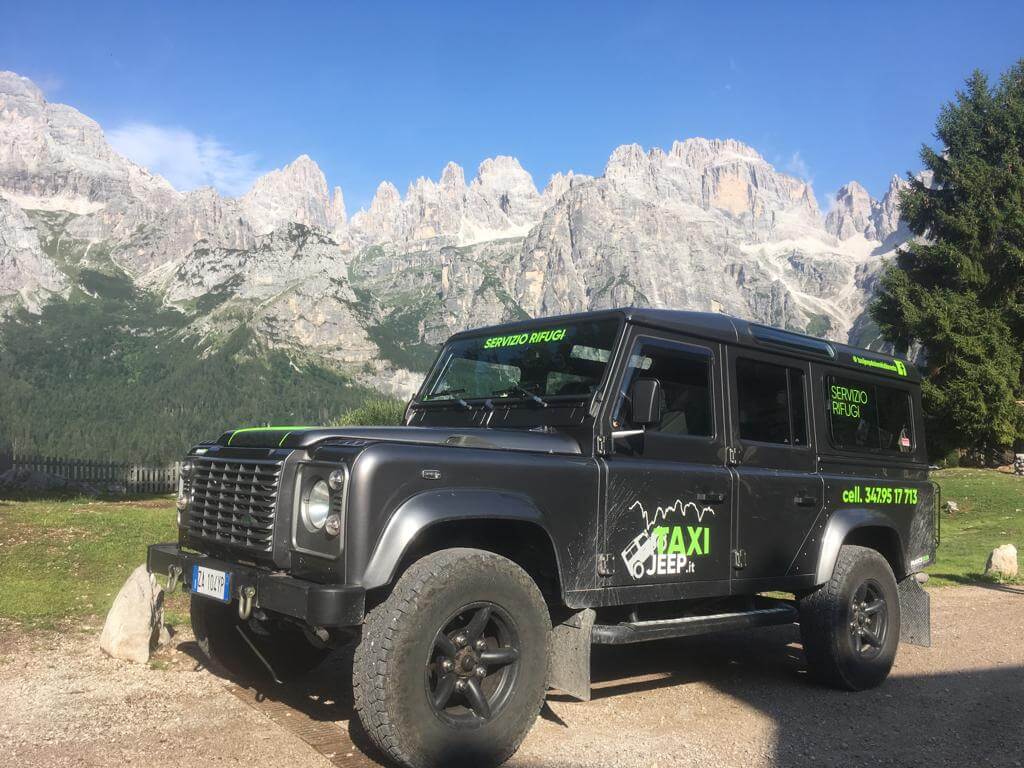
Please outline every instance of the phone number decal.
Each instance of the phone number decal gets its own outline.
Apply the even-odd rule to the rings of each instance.
[[[918,488],[875,486],[855,486],[842,490],[842,502],[848,503],[885,504],[910,505],[918,503]]]

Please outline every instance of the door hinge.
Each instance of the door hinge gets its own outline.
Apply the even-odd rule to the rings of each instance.
[[[596,439],[596,449],[598,454],[604,455],[608,453],[608,440],[607,436],[603,435],[599,435]]]
[[[615,558],[613,554],[599,554],[597,560],[597,572],[599,577],[609,577],[615,574]]]
[[[727,453],[726,462],[728,466],[736,466],[740,464],[740,458],[739,449],[735,447],[727,447]]]
[[[733,563],[733,568],[736,570],[741,570],[747,567],[747,554],[745,549],[732,549]]]

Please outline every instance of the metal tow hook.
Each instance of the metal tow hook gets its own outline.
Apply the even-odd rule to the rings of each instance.
[[[167,594],[172,594],[182,581],[182,567],[175,565],[171,565],[168,567],[167,578],[167,586],[165,590]]]
[[[255,589],[251,586],[246,586],[239,589],[238,617],[244,621],[249,619],[252,613],[253,601],[255,594]]]

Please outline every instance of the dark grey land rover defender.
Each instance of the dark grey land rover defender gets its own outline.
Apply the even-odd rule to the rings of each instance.
[[[457,334],[447,342],[399,428],[242,428],[192,449],[183,467],[177,543],[150,546],[147,565],[192,592],[192,620],[197,639],[210,658],[235,674],[283,677],[313,669],[333,647],[354,643],[353,685],[356,708],[372,741],[401,765],[499,765],[513,753],[535,720],[548,686],[588,699],[591,644],[621,644],[798,621],[810,672],[827,684],[857,690],[881,684],[891,668],[899,641],[929,642],[929,605],[914,575],[935,558],[937,493],[928,476],[917,370],[903,360],[720,315],[643,309],[621,309],[517,323]],[[768,591],[794,594],[794,600],[768,599]]]

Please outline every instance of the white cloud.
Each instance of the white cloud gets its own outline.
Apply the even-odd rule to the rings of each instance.
[[[785,171],[808,182],[813,182],[813,177],[807,164],[803,159],[799,151],[795,151],[786,162],[784,167]]]
[[[107,132],[107,138],[117,151],[133,161],[166,178],[178,190],[188,190],[204,186],[212,186],[225,195],[236,196],[246,192],[259,173],[254,155],[234,152],[212,137],[201,137],[184,128],[165,127],[142,122],[132,122]]]
[[[44,94],[48,98],[63,88],[64,83],[63,79],[56,75],[50,74],[33,75],[30,79]]]

